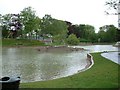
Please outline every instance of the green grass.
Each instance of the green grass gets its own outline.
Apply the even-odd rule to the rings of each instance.
[[[79,73],[71,76],[58,79],[46,81],[35,82],[29,83],[22,83],[20,84],[20,88],[116,88],[120,87],[118,83],[119,80],[120,82],[120,78],[118,78],[118,71],[119,65],[113,62],[102,57],[101,57],[100,53],[92,53],[92,55],[94,58],[94,64],[91,68],[84,72]]]
[[[2,39],[2,46],[42,46],[46,45],[42,42],[37,40],[33,40],[23,39]]]

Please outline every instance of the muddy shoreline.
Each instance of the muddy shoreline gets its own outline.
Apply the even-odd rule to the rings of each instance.
[[[67,46],[47,46],[43,47],[36,47],[36,51],[37,50],[41,52],[45,52],[44,51],[46,52],[59,50],[57,51],[80,51],[85,49],[83,48],[75,48]]]

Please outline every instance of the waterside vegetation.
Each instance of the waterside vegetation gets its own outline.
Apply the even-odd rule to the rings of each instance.
[[[10,46],[14,47],[19,46],[45,46],[45,44],[43,42],[36,40],[22,39],[2,39],[2,45],[3,47]]]
[[[94,31],[96,30],[94,26],[86,24],[72,24],[71,22],[67,21],[59,20],[52,17],[51,15],[45,14],[46,15],[42,17],[44,18],[39,18],[36,14],[33,8],[31,7],[26,7],[28,8],[24,8],[20,13],[16,14],[9,14],[2,15],[0,14],[1,23],[0,27],[2,32],[2,38],[24,39],[37,40],[47,40],[53,42],[51,43],[61,44],[65,44],[76,45],[80,43],[80,42],[91,43],[107,43],[105,42],[111,43],[119,41],[119,38],[120,36],[118,28],[113,25],[104,25],[100,27],[98,32]],[[4,46],[4,41],[3,44]]]

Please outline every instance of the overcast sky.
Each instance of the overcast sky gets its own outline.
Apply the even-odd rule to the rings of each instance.
[[[14,13],[19,13],[26,7],[31,6],[35,10],[37,15],[41,18],[46,14],[50,14],[52,17],[57,19],[69,21],[73,23],[74,24],[87,24],[95,26],[97,32],[100,26],[112,24],[118,27],[117,25],[118,17],[114,15],[105,15],[105,13],[104,11],[106,10],[105,3],[106,0],[0,0],[0,14],[5,15],[3,14]]]

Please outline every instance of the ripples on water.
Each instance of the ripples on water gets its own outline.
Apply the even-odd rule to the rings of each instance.
[[[68,76],[78,72],[79,70],[84,69],[87,63],[86,60],[86,54],[90,52],[107,51],[111,50],[114,51],[118,49],[116,47],[112,47],[112,45],[94,45],[92,46],[75,46],[73,47],[80,48],[84,48],[90,51],[81,51],[65,52],[64,50],[59,52],[58,51],[52,52],[40,52],[38,51],[34,48],[3,48],[2,51],[2,75],[5,76],[20,76],[22,80],[22,82],[27,82],[40,81],[53,79]]]
[[[3,64],[2,69],[3,76],[20,76],[22,78],[22,82],[26,82],[39,81],[48,80],[63,77],[77,73],[78,70],[84,69],[87,63],[86,60],[86,55],[84,51],[74,52],[46,52],[42,53],[33,48],[3,48],[2,57],[3,55],[2,60],[3,61],[2,64]]]

